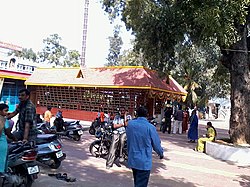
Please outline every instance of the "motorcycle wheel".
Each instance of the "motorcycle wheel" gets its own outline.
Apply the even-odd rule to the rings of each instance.
[[[19,187],[31,187],[34,181],[31,176],[27,174],[28,175],[23,176],[24,180],[23,184],[18,185],[14,185],[14,186]]]
[[[93,142],[90,144],[89,150],[91,154],[95,157],[99,157],[99,150],[101,141],[99,140],[97,140]]]
[[[89,132],[89,134],[94,135],[95,135],[95,129],[90,127]]]
[[[97,140],[93,142],[90,145],[89,150],[91,154],[95,157],[100,157],[104,158],[108,155],[109,151],[109,147],[107,145],[106,146],[104,142],[104,145],[103,143],[102,150],[100,150],[101,148],[100,146],[101,142],[100,140]]]
[[[81,137],[81,136],[77,134],[78,135],[74,135],[73,140],[78,141],[80,141]]]
[[[54,163],[48,166],[53,169],[58,169],[60,167],[61,163],[61,161],[60,161],[56,158],[54,158],[53,161]]]

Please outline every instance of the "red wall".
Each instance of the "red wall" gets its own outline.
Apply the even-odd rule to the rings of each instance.
[[[98,112],[94,112],[78,110],[64,109],[60,109],[62,112],[64,118],[74,119],[78,120],[89,121],[93,121],[96,117]],[[37,106],[36,110],[38,111],[35,111],[39,114],[43,114],[47,109],[47,107]],[[57,114],[58,109],[59,108],[52,108],[51,113],[55,116],[56,112]]]

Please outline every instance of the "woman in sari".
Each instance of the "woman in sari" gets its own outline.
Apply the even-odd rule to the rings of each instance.
[[[8,109],[9,109],[8,105],[4,104],[0,104],[0,156],[0,173],[6,172],[7,166],[7,155],[8,147],[6,135],[9,136],[7,137],[16,141],[16,139],[11,132],[11,128],[9,128],[9,122],[5,117],[8,113]]]
[[[190,126],[188,132],[188,136],[189,142],[194,143],[198,138],[198,118],[196,112],[196,110],[193,110],[190,118]]]
[[[188,124],[190,116],[189,115],[188,109],[187,107],[183,113],[183,117],[182,128],[182,133],[186,133],[186,132],[188,129]]]
[[[210,141],[214,141],[217,135],[216,129],[213,127],[211,122],[208,122],[207,125],[207,132],[206,137],[200,138],[198,140],[197,147],[194,149],[199,152],[204,152],[205,142]]]

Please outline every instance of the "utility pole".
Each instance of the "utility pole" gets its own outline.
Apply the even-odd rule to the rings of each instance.
[[[82,47],[81,63],[81,65],[80,63],[81,68],[85,68],[86,64],[85,65],[86,53],[86,49],[87,35],[88,19],[88,14],[89,0],[83,0],[85,1],[84,6],[84,13],[83,28],[83,32]]]

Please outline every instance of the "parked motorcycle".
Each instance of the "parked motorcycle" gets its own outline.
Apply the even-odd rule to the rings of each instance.
[[[90,144],[89,150],[92,155],[96,157],[106,157],[108,155],[110,146],[112,141],[112,129],[109,125],[109,127],[103,128],[101,127],[96,130],[95,135],[95,137],[99,140],[96,140]]]
[[[97,140],[96,140],[90,144],[89,150],[92,155],[96,157],[100,157],[105,158],[109,153],[110,148],[112,140],[113,133],[111,124],[107,126],[98,128],[95,134],[95,137],[99,139]],[[128,157],[127,150],[127,142],[126,140],[123,149],[123,157],[126,161]],[[115,154],[117,159],[119,157],[120,149],[120,145],[118,145]]]
[[[158,121],[157,123],[156,118],[152,117],[148,118],[149,123],[150,123],[156,127],[158,125]]]
[[[96,131],[101,127],[104,127],[109,125],[113,122],[111,120],[107,118],[107,121],[101,122],[99,117],[97,117],[91,124],[89,130],[89,132],[91,135],[95,135]]]
[[[37,179],[37,175],[39,172],[39,168],[35,161],[36,161],[37,152],[35,147],[30,143],[24,144],[19,142],[17,143],[13,143],[9,144],[8,165],[8,171],[1,176],[2,180],[2,186],[8,185],[17,186],[31,187],[35,179]]]
[[[60,136],[65,136],[71,138],[76,141],[80,141],[81,137],[82,133],[83,135],[82,126],[80,125],[80,121],[71,121],[65,122],[61,113],[58,113],[54,121],[54,125],[56,128],[56,134]]]
[[[56,134],[56,129],[53,127],[49,128],[51,127],[47,127],[45,122],[41,122],[43,123],[38,123],[37,126],[38,134]]]
[[[62,161],[66,158],[66,154],[64,153],[63,152],[61,148],[62,146],[58,139],[57,135],[53,134],[39,134],[37,137],[36,141],[38,154],[37,155],[37,159],[35,159],[43,164],[47,165],[51,168],[56,169],[60,167]]]
[[[45,123],[41,123],[37,124],[37,128],[40,134],[57,134],[59,137],[64,136],[65,136],[72,139],[76,141],[80,141],[81,137],[81,136],[83,133],[82,127],[80,123],[80,121],[66,122],[60,120],[56,118],[54,122],[55,125],[51,127],[47,127]]]

